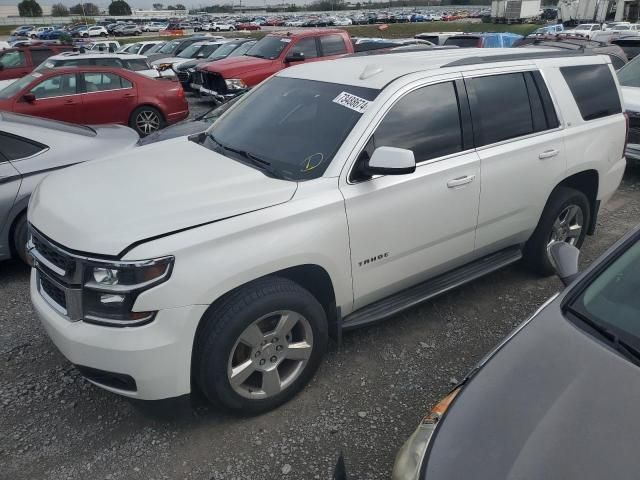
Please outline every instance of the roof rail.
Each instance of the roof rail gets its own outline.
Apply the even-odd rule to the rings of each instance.
[[[531,52],[512,54],[489,55],[483,56],[478,56],[462,58],[441,66],[440,68],[459,66],[473,65],[487,63],[504,62],[524,60],[560,57],[574,57],[595,54],[589,49],[579,49],[581,50],[563,51],[550,50],[549,52]]]

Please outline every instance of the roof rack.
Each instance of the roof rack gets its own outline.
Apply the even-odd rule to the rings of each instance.
[[[589,55],[595,54],[589,49],[579,49],[581,50],[565,51],[531,52],[512,54],[507,54],[480,56],[462,58],[441,66],[440,68],[459,66],[473,65],[487,63],[504,62],[524,60],[539,59],[559,57],[571,57]]]

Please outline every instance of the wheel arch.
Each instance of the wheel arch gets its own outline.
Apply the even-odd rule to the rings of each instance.
[[[154,104],[150,102],[145,102],[135,106],[130,113],[128,123],[129,125],[133,119],[133,116],[136,111],[141,108],[145,107],[149,107],[153,108],[159,112],[162,117],[163,121],[166,122],[166,116],[162,108],[158,105]]]
[[[599,203],[597,199],[599,188],[599,176],[598,171],[594,169],[590,169],[575,173],[572,175],[564,179],[556,188],[561,187],[568,187],[580,191],[586,195],[590,206],[591,212],[589,224],[587,227],[587,234],[592,236],[595,232]]]

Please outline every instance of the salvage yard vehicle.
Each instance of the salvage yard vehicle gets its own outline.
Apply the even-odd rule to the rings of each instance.
[[[70,45],[40,44],[26,46],[4,50],[0,51],[0,80],[6,80],[20,78],[29,73],[42,62],[48,58],[59,53],[72,50],[74,46]]]
[[[173,139],[138,148],[131,152],[48,175],[33,194],[28,214],[35,267],[30,282],[34,308],[55,345],[91,382],[115,393],[147,400],[179,396],[198,390],[217,405],[243,413],[268,411],[293,397],[309,381],[322,360],[330,333],[338,338],[343,331],[386,319],[423,301],[522,259],[531,270],[546,276],[554,271],[546,249],[555,241],[581,246],[587,234],[593,235],[600,207],[616,192],[625,168],[624,148],[626,128],[617,82],[608,57],[548,51],[450,49],[424,52],[348,58],[284,69],[241,98],[203,134]],[[112,190],[117,183],[115,195],[94,194]]]
[[[196,42],[190,45],[177,55],[159,58],[153,61],[153,65],[159,68],[166,69],[172,69],[187,61],[195,59],[202,59],[206,58],[215,52],[222,44],[226,43],[226,40],[207,40],[209,41]]]
[[[144,55],[152,48],[157,45],[167,43],[162,41],[147,41],[143,42],[139,42],[132,44],[126,44],[121,47],[117,50],[117,53],[124,53],[133,54]]]
[[[2,111],[0,115],[0,261],[13,257],[28,261],[26,249],[27,237],[26,211],[30,195],[41,179],[52,171],[88,160],[123,151],[134,147],[139,137],[132,129],[116,125],[91,128],[85,126],[75,125]]]
[[[158,59],[166,57],[172,57],[177,55],[194,43],[213,40],[211,37],[203,36],[194,36],[190,37],[173,40],[166,43],[156,50],[152,51],[151,50],[146,54],[150,63]]]
[[[83,54],[76,52],[65,52],[63,54],[52,56],[35,69],[34,72],[55,68],[66,67],[79,67],[92,66],[122,68],[133,71],[151,78],[159,78],[159,72],[150,65],[145,56],[129,54],[93,54],[89,53]]]
[[[153,79],[125,69],[95,66],[97,67],[62,67],[34,72],[16,81],[0,91],[0,110],[10,111],[74,123],[94,125],[113,123],[130,126],[141,135],[146,135],[165,126],[182,120],[188,116],[188,108],[183,89],[177,81]]]
[[[198,91],[203,95],[208,95],[223,100],[229,99],[256,85],[275,73],[292,65],[303,62],[313,62],[336,58],[354,52],[354,48],[349,36],[345,30],[322,29],[292,33],[276,33],[265,36],[246,52],[244,56],[225,59],[214,63],[198,66],[193,75],[192,89]]]
[[[623,98],[623,105],[627,115],[629,124],[625,154],[628,160],[632,160],[637,163],[640,163],[640,56],[634,59],[617,72]]]
[[[441,401],[425,417],[397,455],[392,480],[446,480],[468,477],[469,471],[476,480],[552,478],[571,480],[600,480],[606,478],[634,478],[637,470],[637,451],[629,446],[637,444],[640,421],[637,411],[637,399],[640,394],[640,331],[640,304],[638,293],[640,282],[640,228],[636,228],[613,246],[577,279],[578,250],[566,244],[552,244],[551,252],[564,283],[571,283],[565,291],[553,297],[491,352]],[[608,415],[596,415],[604,410]]]

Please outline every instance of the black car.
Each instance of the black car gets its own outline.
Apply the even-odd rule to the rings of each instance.
[[[567,243],[556,242],[549,246],[550,256],[562,280],[568,287],[561,293],[552,298],[471,371],[461,383],[425,417],[397,456],[393,480],[444,480],[470,478],[477,480],[554,479],[573,480],[591,480],[637,478],[638,462],[637,446],[640,442],[640,415],[636,414],[640,388],[640,225],[612,247],[582,274],[578,275],[578,250]]]
[[[172,57],[176,56],[193,43],[212,40],[211,36],[193,36],[189,37],[181,38],[169,41],[166,43],[156,52],[147,56],[148,60],[150,63],[161,58]]]
[[[208,63],[226,58],[244,55],[258,40],[253,39],[236,39],[222,44],[206,58],[199,58],[180,63],[174,70],[185,91],[192,91],[191,84],[192,76],[195,71],[195,67],[202,63]]]

